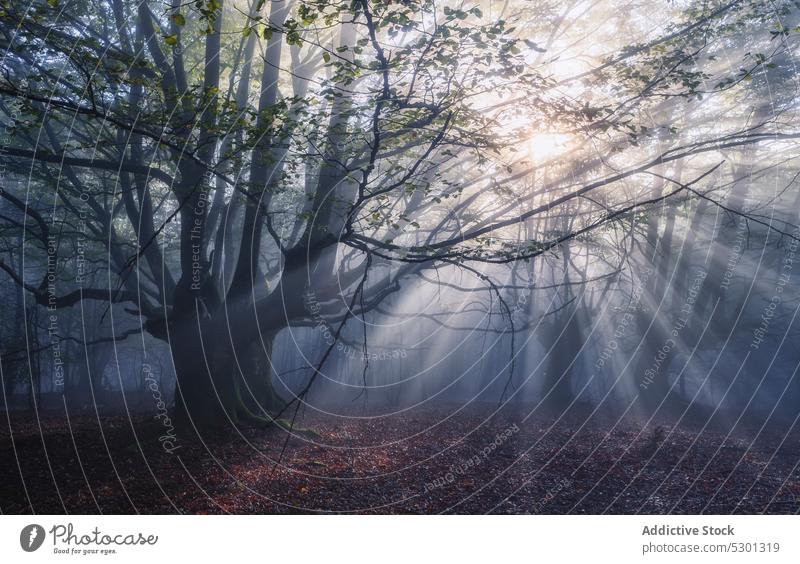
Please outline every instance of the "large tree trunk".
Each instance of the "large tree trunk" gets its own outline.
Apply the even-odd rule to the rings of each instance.
[[[565,313],[566,320],[563,325],[553,324],[551,330],[553,342],[542,392],[545,397],[545,405],[549,408],[560,413],[574,401],[573,378],[573,371],[576,367],[576,359],[581,347],[581,331],[577,312],[571,313]]]
[[[231,356],[225,342],[215,338],[210,334],[202,334],[201,328],[208,323],[194,324],[186,323],[182,328],[171,335],[170,342],[176,376],[175,405],[175,421],[181,427],[203,430],[215,428],[224,428],[238,422],[235,406],[234,377],[227,365]]]
[[[177,425],[199,430],[228,428],[239,425],[268,425],[284,405],[273,386],[271,364],[272,346],[280,324],[270,319],[261,319],[258,324],[251,303],[249,308],[242,307],[229,309],[220,308],[213,316],[202,311],[186,312],[181,323],[171,323],[169,340],[176,373],[175,418]]]
[[[239,376],[240,396],[244,407],[252,415],[269,418],[273,414],[278,413],[285,405],[275,389],[272,377],[272,351],[276,334],[272,332],[263,335],[253,343],[239,361],[241,372]]]
[[[106,367],[111,359],[114,349],[113,343],[103,343],[92,346],[87,353],[82,346],[76,346],[77,366],[74,375],[65,391],[66,399],[70,405],[80,409],[85,409],[99,400],[104,392],[101,385],[102,377]]]

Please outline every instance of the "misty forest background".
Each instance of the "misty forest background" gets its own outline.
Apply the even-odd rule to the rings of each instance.
[[[799,2],[784,0],[489,0],[194,0],[0,0],[0,359],[5,427],[0,511],[130,511],[667,512],[800,512],[798,471],[800,227],[798,75]]]

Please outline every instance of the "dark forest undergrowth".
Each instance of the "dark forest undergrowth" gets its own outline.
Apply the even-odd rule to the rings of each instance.
[[[335,417],[301,412],[297,426],[315,430],[287,441],[283,429],[250,429],[200,440],[180,434],[173,454],[165,452],[158,439],[164,428],[151,414],[138,413],[130,417],[77,414],[49,410],[36,416],[22,411],[3,412],[0,436],[0,508],[3,513],[284,513],[337,512],[396,513],[692,513],[795,513],[800,511],[800,434],[783,428],[730,430],[731,422],[719,414],[712,420],[685,421],[674,432],[668,423],[643,426],[639,421],[587,418],[586,414],[573,414],[558,420],[544,415],[523,420],[529,409],[488,419],[493,406],[462,408],[445,405],[383,417]]]

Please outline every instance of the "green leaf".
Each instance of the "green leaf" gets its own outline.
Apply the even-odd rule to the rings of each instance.
[[[327,52],[323,52],[322,55],[322,57],[325,63],[331,62],[330,61],[331,57],[329,53]]]
[[[174,13],[176,14],[172,14],[171,18],[174,23],[179,26],[184,26],[186,22],[185,18],[182,14],[178,13]]]
[[[165,38],[164,39],[167,45],[173,46],[177,45],[178,41],[177,35],[173,34],[171,35],[165,36]]]

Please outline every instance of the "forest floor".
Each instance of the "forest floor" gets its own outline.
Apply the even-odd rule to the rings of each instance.
[[[159,438],[165,431],[151,413],[131,417],[47,412],[36,417],[24,412],[3,413],[0,428],[0,509],[4,513],[287,513],[332,512],[395,513],[645,513],[795,513],[800,511],[800,433],[738,428],[729,437],[723,419],[710,425],[685,423],[673,431],[668,425],[643,427],[633,421],[599,421],[578,416],[560,419],[503,415],[487,420],[491,408],[442,406],[383,417],[349,418],[304,415],[297,424],[316,432],[287,439],[283,429],[249,429],[200,441],[179,435],[172,454],[165,451]]]

